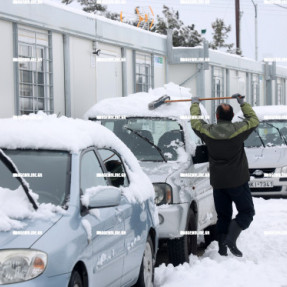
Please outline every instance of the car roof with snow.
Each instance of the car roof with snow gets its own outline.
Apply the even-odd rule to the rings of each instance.
[[[183,118],[190,115],[190,102],[183,102],[167,104],[164,104],[153,110],[149,110],[148,105],[151,102],[156,100],[165,95],[169,96],[171,100],[190,99],[192,96],[189,88],[182,87],[173,83],[169,83],[160,88],[152,89],[147,93],[143,92],[132,94],[126,97],[117,97],[105,99],[96,104],[87,111],[84,116],[85,119],[95,119],[99,116],[108,115],[112,116],[133,117],[137,117],[141,116],[146,117],[167,117],[180,119],[181,115]],[[201,110],[203,115],[207,115],[206,109],[201,105]]]
[[[254,106],[253,109],[260,121],[261,120],[273,120],[271,119],[278,120],[287,120],[287,105],[268,105],[264,106]],[[242,111],[239,111],[234,117],[233,122],[240,121],[241,121],[240,117],[243,117],[243,115]]]
[[[5,119],[0,119],[0,147],[5,149],[37,149],[60,150],[65,150],[74,153],[78,153],[83,149],[94,145],[98,147],[116,147],[125,153],[128,149],[121,140],[116,137],[110,130],[94,122],[86,121],[79,119],[74,119],[63,116],[58,118],[57,115],[47,115],[42,112],[39,113]]]

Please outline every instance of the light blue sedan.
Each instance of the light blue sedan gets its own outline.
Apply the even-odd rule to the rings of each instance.
[[[0,240],[0,285],[6,285],[10,287],[43,287],[142,286],[153,286],[154,266],[158,246],[157,229],[158,219],[154,199],[153,186],[141,169],[132,153],[118,138],[105,128],[95,123],[78,120],[43,115],[29,120],[11,119],[0,120]]]

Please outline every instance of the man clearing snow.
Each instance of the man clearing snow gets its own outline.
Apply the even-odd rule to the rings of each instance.
[[[250,178],[249,174],[247,158],[244,150],[244,142],[252,132],[258,125],[259,121],[255,113],[249,104],[244,102],[243,98],[238,94],[231,96],[237,99],[240,105],[245,118],[244,122],[231,123],[232,119],[234,115],[232,106],[228,104],[222,104],[218,106],[216,112],[217,124],[208,124],[201,119],[191,119],[191,125],[195,133],[206,143],[209,155],[210,173],[210,183],[213,188],[213,192],[216,211],[218,216],[217,227],[219,247],[219,255],[227,256],[227,246],[235,256],[242,257],[242,252],[236,247],[236,241],[241,231],[247,229],[253,219],[255,212],[252,198],[248,183]],[[201,112],[199,106],[200,101],[198,97],[193,97],[190,111],[192,116],[200,116]],[[236,217],[232,221],[232,202],[234,202],[238,211]]]

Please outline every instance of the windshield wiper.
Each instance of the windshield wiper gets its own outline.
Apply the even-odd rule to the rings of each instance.
[[[162,152],[161,149],[147,138],[141,135],[141,134],[134,130],[125,126],[122,126],[126,129],[132,132],[147,142],[151,145],[156,148],[156,149],[159,153],[165,162],[167,162],[167,161]]]
[[[281,140],[282,138],[287,146],[286,138],[285,140],[285,138],[280,131],[278,127],[274,126],[274,125],[269,123],[265,121],[260,121],[260,123],[266,124],[276,129],[278,132],[281,138]]]
[[[2,149],[0,149],[0,159],[12,174],[15,173],[19,174],[19,172],[17,169],[17,168],[11,159],[4,153]],[[33,207],[36,211],[38,208],[38,207],[31,195],[30,196],[28,184],[26,182],[22,177],[16,177],[16,178],[20,183],[23,188],[25,193]]]
[[[258,136],[263,146],[264,148],[265,146],[264,142],[257,129],[258,128],[254,129],[254,131]],[[245,118],[239,116],[240,119],[245,120]]]

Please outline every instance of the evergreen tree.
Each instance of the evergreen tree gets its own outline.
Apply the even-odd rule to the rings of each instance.
[[[150,31],[166,35],[168,29],[173,29],[173,46],[178,47],[180,46],[185,47],[193,47],[201,44],[202,40],[201,36],[198,31],[194,29],[194,25],[185,26],[179,16],[179,12],[175,10],[164,5],[162,13],[163,11],[164,18],[157,15],[157,20],[154,26]]]
[[[103,5],[99,4],[97,4],[97,0],[77,0],[80,4],[84,6],[83,10],[90,13],[93,13],[102,15],[106,13],[107,11],[107,7]],[[63,3],[67,5],[70,4],[75,0],[62,0],[62,4]]]
[[[231,25],[227,26],[225,24],[223,20],[224,19],[219,19],[217,18],[215,22],[212,23],[213,33],[213,39],[211,43],[210,42],[209,47],[216,50],[218,49],[227,48],[227,52],[232,53],[234,53],[233,49],[234,44],[226,44],[226,41],[228,37],[228,34],[231,30]]]
[[[185,26],[182,20],[180,20],[179,12],[167,6],[163,5],[163,17],[157,16],[157,20],[154,24],[150,30],[150,23],[140,24],[139,27],[144,29],[148,29],[152,32],[161,33],[159,34],[167,35],[167,30],[170,29],[173,31],[173,46],[178,47],[180,46],[185,47],[192,47],[200,45],[202,43],[202,39],[200,33],[195,29],[194,25]],[[97,4],[97,0],[77,0],[80,4],[84,6],[83,10],[87,12],[101,15],[113,20],[121,21],[119,13],[115,13],[108,11],[106,6],[99,4]],[[137,26],[139,22],[138,14],[135,8],[135,19],[132,20],[124,19],[123,22],[134,26]],[[73,2],[75,0],[62,0],[62,3],[67,4],[67,5]],[[139,9],[139,7],[136,8]],[[144,15],[141,16],[144,17]]]

